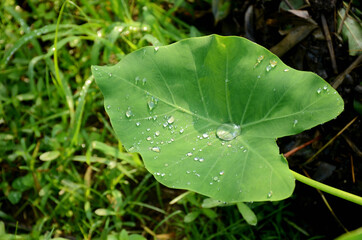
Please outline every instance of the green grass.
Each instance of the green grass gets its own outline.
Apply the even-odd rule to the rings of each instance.
[[[256,227],[247,225],[235,206],[206,209],[200,207],[204,197],[193,193],[189,194],[173,205],[168,202],[180,195],[183,191],[168,189],[158,184],[145,169],[139,155],[125,152],[115,136],[103,107],[103,99],[91,76],[90,65],[115,64],[127,54],[144,46],[167,44],[188,37],[201,34],[195,29],[174,16],[174,12],[181,8],[189,8],[190,4],[183,1],[154,1],[96,0],[92,1],[80,0],[76,2],[66,1],[26,1],[25,6],[16,6],[13,0],[6,0],[0,2],[0,18],[1,22],[0,37],[0,162],[1,169],[0,214],[0,239],[50,239],[58,237],[77,239],[129,239],[138,239],[141,235],[148,239],[156,238],[156,234],[162,234],[169,239],[286,239],[305,239],[305,233],[292,221],[293,213],[284,210],[288,202],[250,204],[260,220]]]

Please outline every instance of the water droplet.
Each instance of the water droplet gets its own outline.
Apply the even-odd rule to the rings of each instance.
[[[217,128],[216,135],[219,139],[226,141],[228,141],[232,140],[241,134],[241,127],[235,124],[222,124]]]
[[[273,60],[270,60],[270,65],[273,69],[277,64],[277,61]]]
[[[156,131],[155,134],[155,136],[159,136],[160,135],[160,131]]]
[[[97,72],[98,68],[97,67],[94,68]]]
[[[162,173],[161,176],[164,177],[165,175],[165,173]]]
[[[125,113],[126,117],[129,118],[132,116],[133,116],[133,114],[130,108],[128,108],[128,109]]]
[[[327,86],[324,86],[323,89],[324,90],[326,91],[328,88]]]
[[[184,129],[180,129],[179,133],[180,132],[181,135],[184,131]]]
[[[191,171],[186,171],[187,174],[191,173],[189,172]]]
[[[228,144],[227,147],[231,148],[233,146],[230,144]]]
[[[223,175],[224,175],[224,171],[222,171],[218,174]]]
[[[139,123],[138,121],[136,124],[137,127],[141,125],[140,121]]]
[[[199,161],[200,162],[204,162],[204,158],[200,158]]]
[[[247,152],[247,149],[244,149],[243,151],[244,153]]]
[[[282,71],[287,72],[289,71],[289,69],[285,69]]]
[[[156,103],[153,101],[149,101],[147,104],[150,111],[151,111],[156,107]]]
[[[105,108],[110,109],[111,107],[111,105],[107,105],[107,107]]]
[[[192,154],[193,153],[189,152],[185,155],[188,156],[192,156]]]
[[[160,148],[158,147],[152,147],[151,150],[158,153],[160,152]]]
[[[112,77],[112,73],[109,73],[109,77]]]
[[[202,136],[204,137],[202,138],[208,138],[210,136],[206,133],[205,132]]]
[[[295,121],[294,119],[293,126],[294,128],[297,124],[298,122],[297,118]]]
[[[159,47],[157,46],[153,48],[155,49],[154,50],[157,52],[159,49]]]
[[[145,85],[147,81],[147,79],[145,78],[143,78],[142,83],[142,85]]]
[[[139,75],[138,77],[137,75],[135,78],[135,84],[137,85],[140,79]]]
[[[215,181],[218,181],[219,180],[217,176],[213,177],[214,182]]]
[[[255,69],[258,65],[258,63],[259,65],[264,58],[263,54],[262,56],[261,54],[257,59],[257,61],[254,66]]]
[[[320,89],[322,88],[318,88],[317,91],[318,94],[320,94],[322,90]]]
[[[197,161],[200,159],[196,157],[195,156],[194,160]]]
[[[273,194],[273,192],[271,191],[267,194],[267,198],[271,198]]]
[[[172,116],[170,116],[167,121],[168,124],[172,124],[175,120],[176,119]]]
[[[258,64],[259,63],[264,59],[264,56],[262,55],[260,55],[257,60]]]
[[[148,141],[150,141],[152,138],[150,136],[145,139]]]
[[[266,68],[267,73],[268,72],[272,69],[271,65],[267,65]]]

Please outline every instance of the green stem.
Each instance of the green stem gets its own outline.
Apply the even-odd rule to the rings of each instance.
[[[349,193],[333,187],[324,184],[307,177],[304,176],[298,173],[291,170],[292,173],[296,179],[297,180],[305,184],[325,192],[338,197],[349,201],[357,204],[362,205],[362,197]]]

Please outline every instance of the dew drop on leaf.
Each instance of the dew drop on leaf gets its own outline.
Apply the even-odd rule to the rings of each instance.
[[[159,47],[157,46],[153,48],[155,49],[154,50],[157,52],[159,49]]]
[[[175,120],[176,119],[172,116],[170,116],[167,121],[168,124],[172,124]]]
[[[129,107],[128,109],[125,113],[126,117],[129,118],[133,115],[131,110]]]
[[[273,192],[271,190],[267,195],[268,198],[271,198],[273,194]]]
[[[268,72],[272,69],[271,65],[267,65],[266,70]]]
[[[137,75],[135,78],[135,84],[137,85],[140,79],[139,75],[138,77]]]
[[[142,85],[145,85],[147,81],[147,79],[145,78],[143,78],[142,83]]]
[[[158,153],[160,152],[160,148],[158,147],[152,147],[151,150]]]
[[[270,60],[270,65],[273,69],[277,64],[277,61],[273,60]]]
[[[294,120],[293,124],[293,128],[294,127],[297,125],[298,121],[299,120]]]
[[[109,105],[108,104],[106,108],[109,109],[112,107]]]
[[[136,124],[137,127],[141,125],[140,121],[139,123],[138,121]]]
[[[321,88],[318,88],[317,91],[318,94],[322,93],[321,92]]]
[[[216,131],[216,136],[220,139],[225,141],[229,141],[234,139],[241,134],[241,127],[235,124],[223,124],[219,126]]]

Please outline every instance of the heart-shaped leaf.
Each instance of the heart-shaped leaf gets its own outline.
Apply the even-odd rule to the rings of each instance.
[[[139,152],[142,156],[146,167],[158,181],[169,187],[191,190],[219,200],[229,202],[279,200],[290,196],[294,188],[294,179],[283,156],[279,152],[275,138],[298,133],[336,117],[343,109],[343,101],[336,91],[322,79],[313,73],[294,70],[282,63],[280,59],[266,49],[243,38],[213,35],[204,37],[187,39],[167,46],[157,47],[147,47],[131,53],[115,66],[93,66],[92,71],[105,99],[105,107],[117,135],[128,150]]]

